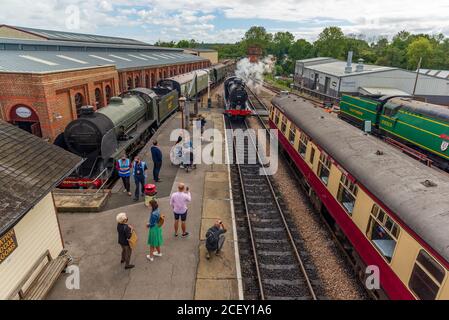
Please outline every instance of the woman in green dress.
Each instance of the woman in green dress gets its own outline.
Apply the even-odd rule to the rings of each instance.
[[[160,247],[163,245],[163,239],[162,230],[163,216],[161,219],[160,211],[158,207],[158,204],[156,200],[152,200],[150,203],[152,209],[147,226],[149,227],[148,244],[150,247],[150,253],[146,256],[148,260],[153,261],[155,256],[161,257],[162,255]]]

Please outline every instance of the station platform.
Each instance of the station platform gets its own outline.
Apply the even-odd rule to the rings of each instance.
[[[156,184],[158,191],[157,197],[161,211],[166,218],[163,230],[164,244],[161,249],[163,257],[156,257],[152,263],[146,259],[149,249],[147,242],[148,230],[146,226],[150,212],[145,206],[142,198],[136,202],[124,192],[120,180],[115,186],[103,211],[95,213],[88,212],[66,213],[59,213],[61,229],[66,249],[73,258],[72,265],[79,266],[80,276],[80,289],[71,290],[66,287],[66,281],[69,275],[62,275],[46,299],[239,299],[243,299],[236,232],[232,208],[228,166],[224,164],[200,164],[192,171],[188,172],[170,163],[169,153],[175,142],[170,140],[171,131],[181,126],[181,116],[179,112],[164,124],[141,152],[140,156],[149,166],[147,183],[152,183],[152,165],[150,148],[154,139],[158,141],[163,154],[163,164],[160,176],[162,182]],[[174,219],[169,203],[169,195],[175,191],[180,181],[191,187],[192,201],[189,206],[187,224],[188,238],[174,237],[173,223]],[[120,263],[121,249],[117,242],[115,215],[121,212],[126,212],[130,223],[135,229],[139,238],[137,246],[132,254],[131,263],[135,264],[135,269],[125,270]],[[212,226],[216,219],[221,219],[227,228],[226,241],[221,255],[206,259],[205,236],[207,229]],[[201,109],[200,112],[207,119],[206,128],[216,128],[224,132],[222,109]],[[131,180],[132,192],[134,196],[134,182]]]

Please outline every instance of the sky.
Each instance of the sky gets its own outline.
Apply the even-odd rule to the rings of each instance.
[[[314,41],[325,26],[339,26],[347,34],[364,34],[369,41],[381,36],[390,37],[403,29],[415,33],[444,34],[449,37],[449,0],[377,0],[373,1],[359,0],[200,0],[35,0],[0,0],[0,24],[97,34],[132,38],[151,43],[161,40],[166,41],[188,39],[209,43],[233,43],[240,40],[248,29],[254,25],[263,26],[270,32],[289,31],[297,38],[304,38],[310,41]]]

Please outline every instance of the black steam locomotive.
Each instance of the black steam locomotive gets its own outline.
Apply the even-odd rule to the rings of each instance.
[[[234,76],[225,80],[224,85],[225,114],[231,117],[244,117],[249,115],[252,113],[248,105],[248,95],[246,89],[246,85],[244,81],[238,77]]]
[[[64,148],[86,159],[78,169],[75,176],[66,179],[60,187],[66,188],[99,187],[114,174],[115,161],[125,153],[129,156],[133,156],[142,148],[164,120],[178,109],[178,91],[160,87],[151,90],[146,88],[137,88],[126,92],[117,97],[112,97],[109,105],[94,112],[93,108],[89,106],[82,107],[81,116],[77,119],[69,123],[61,137],[57,141],[63,141]]]

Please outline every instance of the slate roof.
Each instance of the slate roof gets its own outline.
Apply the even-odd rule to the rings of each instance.
[[[297,97],[289,95],[275,97],[272,102],[279,107],[281,111],[334,159],[340,165],[387,207],[405,224],[445,259],[449,263],[449,196],[449,174],[428,167],[406,155],[395,148],[370,135],[365,135],[364,132],[314,106],[309,102]],[[436,186],[426,186],[426,181],[432,181]],[[381,151],[380,156],[377,151]]]
[[[0,120],[0,232],[0,236],[18,223],[27,213],[33,207],[78,166],[82,162],[81,158],[41,139],[4,121]]]
[[[137,40],[125,38],[107,36],[88,34],[77,33],[61,31],[50,30],[33,28],[14,26],[4,25],[0,25],[18,30],[28,33],[50,40],[68,41],[89,42],[115,44],[141,45],[146,43]]]
[[[96,51],[110,51],[119,50],[123,51],[132,50],[145,50],[168,51],[178,52],[182,53],[183,49],[178,48],[162,47],[152,45],[144,43],[134,44],[115,44],[99,42],[61,41],[63,40],[41,40],[21,39],[2,37],[0,37],[0,50],[15,50],[38,51]]]
[[[197,56],[177,52],[159,51],[110,51],[106,52],[100,51],[48,51],[0,50],[0,72],[19,72],[42,73],[71,70],[82,69],[93,67],[112,65],[116,66],[117,70],[139,69],[143,68],[186,63],[194,63],[208,60]]]

